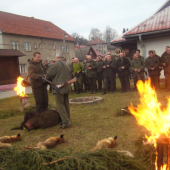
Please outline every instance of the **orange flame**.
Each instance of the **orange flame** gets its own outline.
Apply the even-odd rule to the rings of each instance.
[[[131,102],[131,106],[128,107],[129,111],[136,117],[138,124],[144,126],[147,130],[151,132],[151,136],[150,137],[146,137],[148,138],[148,142],[153,143],[156,147],[156,138],[158,138],[162,135],[167,136],[165,137],[170,137],[170,97],[168,100],[168,104],[167,108],[163,109],[161,109],[161,104],[162,103],[158,102],[157,95],[154,89],[152,89],[150,83],[150,79],[144,83],[142,81],[138,81],[137,86],[140,96],[140,101],[141,103],[135,108]]]
[[[165,164],[162,169],[162,167],[161,166],[161,170],[167,170],[167,165]]]
[[[145,144],[149,144],[147,143],[154,144],[155,148],[156,146],[156,142],[157,138],[161,137],[165,137],[169,138],[170,136],[170,98],[168,98],[168,103],[166,108],[162,109],[161,106],[162,106],[160,102],[158,101],[157,96],[157,95],[154,89],[151,88],[151,83],[150,79],[144,83],[140,80],[139,82],[138,80],[137,86],[140,96],[140,104],[135,107],[134,107],[131,102],[131,106],[128,107],[129,111],[134,115],[138,123],[138,124],[144,126],[150,133],[151,131],[151,135],[148,137],[145,135],[147,139],[147,142],[142,142]],[[168,168],[166,164],[161,167],[161,170],[169,170],[169,166]],[[157,170],[157,160],[156,162],[156,170]]]
[[[27,95],[25,93],[25,87],[22,86],[22,82],[24,79],[20,77],[18,77],[17,80],[17,85],[18,86],[14,87],[14,89],[17,93],[17,95],[19,95],[21,97],[27,97]]]

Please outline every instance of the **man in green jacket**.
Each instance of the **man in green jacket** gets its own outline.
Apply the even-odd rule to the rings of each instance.
[[[97,75],[98,87],[98,91],[101,91],[102,89],[102,79],[103,81],[102,73],[103,67],[102,69],[103,63],[103,61],[102,61],[100,56],[97,56],[96,59],[97,71]]]
[[[87,61],[85,66],[87,71],[87,77],[89,82],[91,93],[91,94],[95,94],[96,92],[96,85],[97,71],[97,66],[95,61],[93,60],[92,59],[91,55],[88,55],[87,57]]]
[[[40,113],[48,109],[48,101],[47,84],[45,83],[43,83],[42,77],[43,77],[45,73],[45,69],[42,64],[41,59],[41,54],[39,52],[35,52],[33,55],[33,60],[30,61],[28,69],[28,74],[30,78],[31,82],[32,91],[35,99],[36,105],[36,110],[39,114]]]
[[[132,72],[134,80],[135,90],[136,88],[136,84],[139,79],[141,79],[144,83],[144,73],[145,63],[143,59],[138,56],[140,55],[135,54],[134,53],[133,58],[131,62],[131,66],[130,69]]]
[[[130,92],[130,87],[129,74],[130,62],[128,58],[126,56],[125,58],[123,52],[120,53],[120,57],[117,61],[116,64],[118,76],[120,80],[122,92],[123,93],[127,91],[128,92]]]
[[[115,85],[116,71],[116,60],[112,61],[110,53],[108,56],[107,54],[107,60],[104,61],[103,64],[102,68],[103,72],[103,78],[104,84],[103,93],[101,94],[106,94],[106,90],[108,87],[110,81],[110,91],[112,94],[115,89]]]
[[[159,80],[160,72],[159,68],[160,64],[159,58],[155,57],[154,58],[153,50],[150,50],[149,53],[149,57],[146,58],[145,63],[146,66],[148,70],[150,79],[151,79],[151,86],[157,90],[159,87]]]
[[[165,81],[165,91],[170,91],[170,48],[168,48],[167,51],[167,55],[163,57],[162,64],[164,69]]]
[[[68,96],[71,92],[71,86],[70,84],[66,84],[60,88],[60,90],[62,93],[63,94],[59,94],[55,89],[54,92],[56,99],[57,110],[59,113],[62,120],[62,123],[60,128],[63,129],[71,125],[70,118],[70,111],[69,100]],[[68,81],[72,78],[71,73],[70,67],[69,67],[63,59],[63,58],[62,54],[58,53],[56,55],[56,62],[47,73],[46,77],[47,79],[51,79],[54,84],[60,85]]]
[[[74,59],[75,63],[73,63],[73,74],[76,78],[77,76],[77,82],[75,83],[77,91],[77,94],[81,93],[83,89],[82,76],[82,72],[84,72],[84,69],[81,63],[80,64],[78,58],[76,58]]]

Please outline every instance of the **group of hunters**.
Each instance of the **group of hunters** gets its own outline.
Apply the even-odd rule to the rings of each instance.
[[[106,94],[107,89],[112,93],[116,90],[116,77],[118,76],[120,80],[121,86],[121,91],[122,93],[126,92],[130,92],[130,74],[134,75],[133,76],[134,82],[134,89],[136,89],[136,85],[138,80],[145,81],[145,74],[147,74],[144,68],[147,68],[149,76],[151,80],[151,85],[154,89],[159,90],[160,84],[160,73],[162,69],[164,69],[165,81],[165,90],[168,91],[170,90],[170,49],[168,45],[165,51],[160,58],[154,50],[149,50],[148,54],[149,56],[145,59],[140,54],[140,50],[137,49],[131,60],[128,58],[125,53],[121,52],[120,57],[116,60],[109,52],[107,56],[106,54],[104,61],[101,56],[97,56],[96,61],[91,59],[93,58],[89,55],[86,55],[86,60],[81,64],[77,58],[72,59],[72,62],[70,66],[72,72],[72,76],[77,77],[77,81],[74,88],[78,94],[82,92],[83,88],[83,83],[84,85],[85,91],[90,90],[92,95],[99,91],[103,90],[102,94]],[[103,89],[102,87],[103,84]]]
[[[83,84],[85,91],[90,91],[91,94],[95,94],[97,90],[98,91],[102,91],[102,94],[106,94],[106,91],[110,91],[112,94],[116,89],[116,78],[118,75],[121,85],[121,93],[130,92],[130,74],[134,75],[133,76],[134,82],[134,89],[136,89],[136,85],[138,80],[145,81],[145,74],[147,74],[145,68],[147,68],[149,76],[151,80],[151,85],[155,90],[159,90],[160,84],[160,73],[162,69],[164,69],[165,81],[165,91],[170,91],[170,47],[166,45],[166,51],[159,57],[154,50],[149,50],[146,60],[140,54],[140,50],[137,50],[131,59],[127,58],[125,53],[121,52],[120,56],[117,60],[111,56],[110,52],[106,55],[104,59],[100,56],[96,56],[96,61],[92,59],[91,55],[86,55],[86,58],[81,65],[78,58],[73,58],[70,66],[66,61],[62,54],[56,53],[56,62],[51,61],[49,66],[47,60],[42,65],[41,55],[38,51],[33,54],[33,59],[29,62],[28,72],[36,104],[36,111],[40,113],[48,109],[48,102],[47,83],[41,78],[44,77],[49,80],[58,85],[62,84],[70,80],[74,77],[78,78],[74,85],[74,89],[79,95],[83,90]],[[70,84],[67,84],[60,88],[61,94],[54,90],[50,89],[51,93],[55,94],[57,109],[59,113],[62,120],[61,127],[59,127],[63,129],[71,125],[70,116],[69,98],[68,96],[71,92],[72,89]]]

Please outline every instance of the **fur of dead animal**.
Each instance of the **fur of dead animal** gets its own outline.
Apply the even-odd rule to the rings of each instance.
[[[67,142],[63,137],[64,135],[63,134],[58,137],[51,137],[44,141],[40,142],[39,142],[35,145],[29,146],[25,146],[26,149],[37,149],[38,148],[42,150],[46,149],[50,149],[55,147],[59,144],[63,143],[67,143]]]
[[[113,137],[110,137],[106,139],[99,140],[96,145],[91,151],[99,150],[103,148],[103,147],[106,148],[112,148],[116,145],[116,141],[117,137],[116,135],[113,139]]]
[[[0,149],[7,147],[11,147],[11,144],[9,143],[1,143],[0,141]]]
[[[7,147],[11,147],[11,144],[9,143],[20,141],[21,140],[21,136],[19,133],[18,135],[8,136],[6,136],[0,137],[0,149]]]
[[[6,136],[0,137],[0,142],[3,143],[10,143],[18,141],[21,141],[21,136],[19,133],[18,135],[8,136]]]
[[[124,150],[117,150],[117,152],[121,153],[128,157],[133,158],[134,158],[134,156],[131,152]]]
[[[13,130],[18,130],[18,129],[22,130],[24,127],[29,130],[33,130],[41,128],[46,128],[54,126],[60,123],[61,122],[61,118],[58,112],[54,110],[48,110],[41,113],[33,112],[26,112],[25,115],[24,120],[21,124],[20,127],[10,129]]]

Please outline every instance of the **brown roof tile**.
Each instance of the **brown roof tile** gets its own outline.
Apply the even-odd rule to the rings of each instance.
[[[0,49],[0,57],[19,57],[24,56],[26,55],[20,52],[21,51],[7,49]]]
[[[101,43],[104,44],[108,44],[106,42],[100,39],[95,39],[90,41],[86,44],[88,45],[101,44]]]
[[[156,14],[152,16],[143,22],[131,29],[124,34],[124,36],[137,34],[142,33],[158,31],[163,30],[170,29],[170,7],[167,7],[167,8]]]
[[[0,12],[0,29],[3,31],[1,32],[15,34],[32,36],[48,38],[55,39],[63,39],[63,31],[67,35],[69,36],[65,38],[67,41],[75,41],[75,39],[70,36],[70,35],[60,28],[52,23],[51,22],[33,18],[34,17],[27,17],[9,13],[1,11]]]
[[[123,35],[125,34],[123,34],[117,37],[110,42],[114,42],[112,43],[116,42],[119,42],[126,41],[124,37],[123,39]]]

